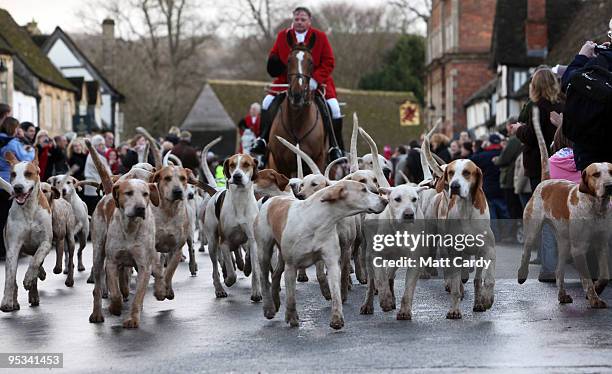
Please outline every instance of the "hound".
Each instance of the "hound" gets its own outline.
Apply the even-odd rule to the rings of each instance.
[[[204,224],[213,270],[212,274],[216,297],[221,299],[228,296],[220,282],[218,268],[218,261],[222,264],[224,270],[224,283],[229,287],[235,283],[236,277],[231,252],[237,253],[236,260],[242,257],[239,252],[242,245],[247,251],[249,266],[253,272],[251,281],[252,285],[251,300],[255,302],[261,301],[261,292],[259,280],[259,265],[257,259],[257,252],[253,230],[253,224],[258,211],[257,202],[254,193],[254,181],[258,178],[257,169],[257,161],[251,156],[244,154],[236,154],[225,160],[223,167],[224,175],[227,179],[227,189],[216,193],[209,201],[206,207]],[[244,266],[245,273],[248,268]]]
[[[68,175],[59,175],[49,178],[48,182],[58,191],[64,199],[70,203],[74,217],[74,224],[73,231],[79,243],[79,248],[77,254],[78,264],[76,269],[80,272],[85,270],[82,258],[82,253],[86,246],[90,228],[89,225],[89,219],[87,207],[77,193],[77,190],[80,190],[82,185],[97,183],[92,181],[84,181],[80,182],[73,177]],[[61,272],[61,263],[60,270]]]
[[[60,192],[49,184],[44,182],[41,185],[41,190],[48,202],[52,212],[52,219],[53,241],[56,251],[56,264],[53,271],[56,275],[62,272],[62,260],[65,249],[67,253],[67,261],[66,272],[67,276],[65,284],[68,288],[74,286],[74,261],[73,261],[75,245],[75,237],[74,233],[75,227],[75,218],[71,206],[69,202],[60,197]]]
[[[286,311],[285,320],[293,327],[297,327],[299,318],[296,309],[295,290],[297,271],[298,267],[307,267],[322,259],[327,269],[332,301],[332,314],[330,326],[335,329],[341,329],[344,325],[340,287],[340,261],[341,253],[336,225],[341,219],[364,212],[373,212],[380,213],[386,205],[386,200],[376,194],[369,192],[363,184],[352,181],[341,181],[333,186],[327,187],[315,193],[306,200],[300,200],[284,197],[274,197],[264,204],[255,221],[255,232],[261,269],[261,285],[264,296],[264,316],[269,319],[273,318],[280,306],[279,286],[270,291],[269,273],[273,247],[276,243],[280,251],[279,262],[272,277],[278,280],[285,271],[286,297]]]
[[[159,204],[160,199],[156,185],[137,179],[120,180],[113,185],[107,172],[103,168],[100,174],[106,195],[97,206],[92,218],[92,242],[94,249],[94,260],[93,273],[95,278],[93,311],[89,318],[90,323],[105,322],[101,309],[102,287],[103,280],[102,273],[105,268],[110,299],[109,312],[114,315],[121,315],[122,299],[126,300],[130,290],[125,281],[134,266],[138,271],[136,290],[129,317],[123,323],[123,328],[135,328],[139,327],[143,301],[150,275],[154,274],[154,294],[158,301],[164,300],[166,289],[158,254],[155,249],[155,221],[151,207]]]
[[[490,265],[485,270],[483,266],[477,266],[474,281],[474,304],[473,311],[482,312],[490,308],[494,300],[495,268],[495,241],[490,225],[490,218],[488,206],[482,187],[483,179],[481,170],[471,160],[460,159],[454,161],[447,165],[441,178],[437,181],[436,192],[431,205],[425,210],[425,217],[437,219],[439,233],[445,233],[457,232],[462,234],[471,233],[482,235],[480,244],[458,251],[453,248],[448,251],[444,248],[440,249],[442,258],[448,259],[452,263],[455,258],[463,259],[472,255],[483,259]],[[451,306],[446,316],[449,319],[461,319],[462,315],[459,306],[462,295],[461,271],[453,267],[445,268],[445,278],[447,279],[451,297]],[[484,273],[484,288],[483,285],[483,271]]]
[[[5,152],[5,158],[11,166],[11,180],[10,189],[13,193],[14,201],[10,209],[4,233],[6,253],[4,294],[0,308],[4,313],[19,310],[20,306],[17,299],[18,289],[16,282],[17,265],[20,253],[33,256],[23,281],[24,288],[29,291],[29,302],[31,306],[39,306],[39,296],[37,286],[38,278],[42,281],[47,277],[42,265],[51,248],[53,235],[51,210],[47,200],[41,192],[40,187],[39,169],[37,159],[31,162],[19,162],[11,152]]]

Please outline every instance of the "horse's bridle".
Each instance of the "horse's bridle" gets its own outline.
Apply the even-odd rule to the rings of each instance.
[[[306,82],[306,93],[304,98],[304,102],[305,106],[310,104],[312,94],[309,88],[309,84],[311,79],[312,79],[310,75],[305,74],[301,73],[289,73],[287,74],[288,82],[288,97],[291,101],[292,100],[292,96],[291,91],[292,84],[291,84],[293,79],[305,78]],[[304,87],[304,85],[301,86]]]

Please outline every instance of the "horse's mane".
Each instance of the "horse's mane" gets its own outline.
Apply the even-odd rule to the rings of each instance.
[[[304,43],[300,43],[293,46],[295,47],[292,48],[292,52],[297,51],[304,51],[310,53],[312,53],[310,48],[305,44]]]

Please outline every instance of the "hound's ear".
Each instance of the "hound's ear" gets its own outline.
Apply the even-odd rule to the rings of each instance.
[[[149,183],[148,186],[149,186],[150,196],[150,200],[153,205],[157,207],[159,204],[160,200],[159,191],[156,184],[154,183]]]
[[[588,182],[588,176],[587,174],[586,169],[582,171],[581,176],[581,182],[579,186],[579,191],[583,193],[589,194],[594,196],[596,194],[595,193],[591,188]]]
[[[328,187],[326,192],[325,192],[321,198],[321,202],[333,202],[344,199],[347,195],[348,194],[345,189],[344,186],[339,186],[335,187]]]
[[[382,194],[388,196],[389,196],[393,189],[385,187],[381,187],[377,190]]]
[[[8,150],[5,154],[5,158],[8,163],[12,166],[19,163],[19,162],[13,153],[9,151]]]
[[[287,42],[291,50],[295,45],[295,41],[294,41],[290,31],[289,30],[286,32],[286,36]]]
[[[257,180],[258,176],[258,162],[256,158],[251,157],[251,161],[252,167],[253,172],[251,177],[251,181],[253,181]]]
[[[446,168],[442,177],[438,179],[435,186],[437,194],[438,193],[443,192],[446,186],[447,173]]]
[[[117,208],[120,208],[120,203],[119,199],[120,191],[119,193],[120,184],[115,184],[114,186],[113,184],[112,194],[115,204]]]
[[[58,189],[54,187],[51,187],[51,193],[52,199],[58,199],[62,196],[61,195]]]
[[[32,161],[33,164],[37,167],[39,167],[38,154],[38,148],[36,147],[34,147],[35,152],[35,156],[33,160]]]
[[[307,47],[310,51],[311,50],[314,48],[316,41],[316,37],[315,33],[311,33],[311,36],[309,41],[307,45]]]
[[[278,186],[281,191],[284,191],[287,186],[289,183],[289,179],[284,175],[280,173],[274,173],[275,178],[277,186]]]
[[[478,210],[483,214],[486,208],[487,204],[486,197],[483,190],[483,175],[481,169],[477,167],[476,172],[476,178],[472,192],[472,200],[474,208]]]
[[[160,179],[160,171],[157,171],[150,177],[149,182],[152,183],[158,183]]]
[[[223,164],[223,173],[226,179],[230,179],[231,177],[229,167],[229,158],[225,160]]]

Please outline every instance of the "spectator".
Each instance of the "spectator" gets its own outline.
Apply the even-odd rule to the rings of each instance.
[[[178,143],[180,139],[180,134],[181,132],[179,128],[175,126],[172,126],[169,130],[168,134],[167,135],[164,140],[168,141],[174,145],[178,144]]]
[[[403,172],[411,183],[420,183],[424,178],[424,174],[421,166],[420,157],[419,145],[415,140],[410,142],[410,147],[405,156],[401,157],[397,164],[395,175],[395,186],[406,183],[405,182],[399,171]]]
[[[66,153],[67,158],[69,167],[71,168],[76,165],[79,168],[73,172],[73,176],[78,180],[85,180],[84,173],[87,156],[84,145],[81,138],[74,138],[70,143],[67,148]]]
[[[120,170],[120,161],[118,157],[118,154],[116,150],[112,148],[107,148],[106,152],[105,153],[105,157],[107,160],[112,174],[119,174]]]
[[[477,139],[472,142],[472,154],[476,154],[482,151],[482,147],[483,141],[482,139]]]
[[[84,201],[88,208],[88,214],[92,215],[98,202],[100,199],[96,188],[92,186],[86,185],[84,187]],[[96,135],[91,138],[91,143],[94,149],[99,153],[102,164],[107,168],[109,173],[111,172],[107,161],[104,155],[106,151],[105,140],[102,135]],[[93,162],[91,154],[87,156],[84,173],[85,179],[101,182],[101,179],[97,170]]]
[[[449,141],[448,137],[440,133],[434,133],[431,138],[431,147],[432,151],[438,156],[446,163],[450,162],[451,156],[448,150]]]
[[[238,122],[238,127],[239,133],[241,140],[247,129],[253,133],[248,135],[252,135],[256,138],[260,136],[260,117],[261,107],[259,103],[256,102],[251,104],[248,114]],[[240,152],[244,151],[241,146]],[[252,143],[251,141],[251,146],[254,141],[254,138]],[[251,149],[247,149],[248,152]]]
[[[42,181],[46,180],[51,174],[49,165],[50,153],[53,146],[53,141],[49,138],[47,130],[40,130],[35,138],[34,146],[37,148],[38,156],[39,170],[40,168],[39,174]]]
[[[502,139],[500,135],[494,133],[490,135],[487,144],[482,151],[473,155],[470,159],[481,169],[483,176],[483,190],[488,203],[492,227],[496,240],[502,240],[502,234],[495,220],[502,219],[508,219],[509,217],[503,193],[500,186],[500,170],[498,166],[494,164],[493,159],[500,155],[502,148],[501,143]]]
[[[172,148],[172,153],[178,157],[182,161],[183,167],[191,169],[196,176],[200,163],[196,150],[191,144],[191,134],[187,131],[183,131],[180,135],[180,139],[178,143]]]
[[[463,143],[470,142],[471,144],[471,139],[469,134],[467,131],[463,131],[460,133],[459,140],[460,144],[465,144]]]
[[[552,144],[557,129],[551,121],[551,112],[562,113],[563,109],[560,86],[554,74],[550,69],[543,67],[535,71],[529,86],[529,94],[530,100],[523,109],[519,117],[519,122],[511,126],[510,131],[516,134],[523,144],[523,163],[526,175],[530,180],[531,189],[533,192],[541,180],[541,165],[539,148],[532,121],[532,109],[535,104],[539,108],[540,124],[546,145]],[[540,282],[555,282],[555,273],[557,257],[556,241],[553,230],[549,224],[545,223],[542,230],[542,244],[538,251],[538,257],[531,263],[537,263],[541,262],[542,266],[538,278]]]
[[[564,92],[572,78],[579,69],[595,64],[597,61],[596,57],[601,55],[608,66],[608,70],[612,73],[612,49],[605,51],[596,52],[595,48],[598,44],[592,41],[587,41],[582,47],[578,54],[564,72],[562,80]],[[574,144],[573,150],[577,169],[582,170],[592,163],[597,162],[612,162],[612,149],[609,147],[600,148],[579,142]],[[612,39],[612,18],[609,25],[610,29],[608,36]],[[609,46],[611,42],[606,42],[605,44]],[[605,139],[605,134],[601,136]]]
[[[35,143],[35,139],[37,130],[36,126],[30,122],[22,122],[20,126],[22,129],[24,133],[25,138],[23,139],[26,141],[30,144],[32,145]]]
[[[460,158],[469,158],[471,157],[473,153],[472,148],[472,142],[470,141],[466,141],[461,144],[460,154]]]
[[[493,158],[493,163],[500,168],[500,185],[508,211],[509,218],[513,220],[522,220],[522,206],[518,196],[514,191],[514,180],[515,162],[521,152],[521,143],[515,135],[511,135],[507,140],[499,156]],[[512,124],[516,122],[516,118],[510,118],[506,123],[506,129]],[[512,232],[514,233],[514,221],[511,225]]]
[[[112,131],[106,130],[108,131],[104,131],[103,135],[105,140],[105,145],[107,149],[111,149],[115,148],[114,145],[114,134]]]
[[[52,176],[57,175],[64,174],[68,173],[69,168],[68,166],[66,150],[67,146],[67,140],[64,136],[60,135],[53,138],[54,145],[50,152],[47,171],[49,172],[45,176],[45,180]]]
[[[450,152],[451,160],[455,160],[461,158],[461,151],[458,140],[453,140],[450,144]]]
[[[0,113],[4,117],[0,126],[0,144],[2,144],[0,151],[0,177],[10,183],[10,166],[6,160],[5,155],[7,151],[12,152],[19,161],[30,161],[34,159],[35,155],[34,148],[30,145],[23,142],[17,135],[23,132],[19,126],[19,121],[14,118],[5,116],[7,104],[0,104],[0,112],[4,112],[4,114]],[[5,191],[0,189],[0,260],[4,261],[6,254],[6,250],[4,244],[4,229],[12,202],[9,194]],[[10,106],[8,112],[10,114]]]

